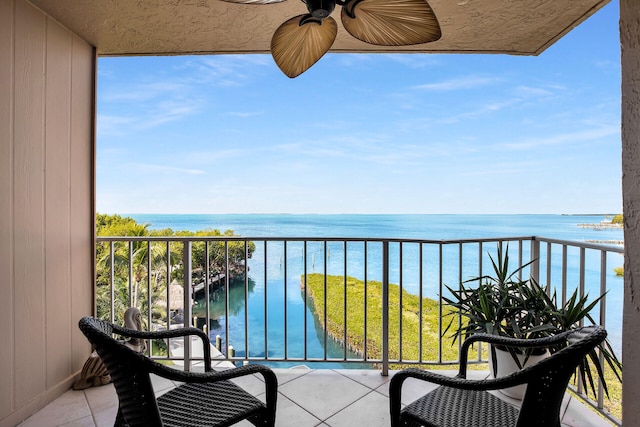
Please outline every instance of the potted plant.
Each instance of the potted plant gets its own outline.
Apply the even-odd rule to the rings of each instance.
[[[452,297],[443,297],[444,302],[456,309],[449,314],[452,318],[445,330],[444,335],[453,328],[453,341],[467,338],[476,333],[486,333],[522,339],[548,337],[580,326],[586,321],[595,324],[590,312],[605,294],[590,302],[588,295],[579,296],[576,289],[564,304],[558,303],[555,290],[551,295],[532,278],[520,279],[522,273],[534,260],[509,273],[508,245],[503,253],[502,246],[498,245],[496,261],[489,253],[495,275],[476,277],[461,283],[458,290],[445,285]],[[607,339],[597,349],[590,352],[580,364],[578,371],[587,395],[591,389],[595,398],[594,379],[601,378],[605,393],[609,395],[603,369],[608,365],[620,382],[622,365]],[[518,368],[522,368],[533,357],[538,357],[532,349],[522,350],[514,348],[502,349],[509,352],[512,360]],[[496,356],[499,349],[490,346],[490,365],[494,374],[500,372]],[[550,347],[549,353],[557,352],[562,347]],[[603,355],[604,365],[599,356],[599,351]],[[520,392],[524,393],[524,386]]]

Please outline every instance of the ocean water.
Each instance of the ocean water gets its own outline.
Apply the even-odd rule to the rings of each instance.
[[[345,351],[339,344],[327,339],[309,307],[304,305],[304,297],[300,290],[300,276],[306,271],[342,275],[347,269],[347,275],[363,279],[366,271],[369,280],[382,280],[381,245],[367,246],[369,262],[366,266],[362,264],[364,244],[350,244],[347,249],[350,262],[345,266],[343,244],[338,242],[328,244],[328,256],[321,244],[309,243],[305,260],[302,243],[289,242],[286,253],[281,243],[270,242],[269,244],[258,243],[249,265],[249,298],[245,302],[244,285],[231,287],[228,316],[223,302],[224,295],[212,294],[211,309],[214,321],[210,326],[210,336],[220,335],[235,347],[237,355],[283,357],[285,346],[288,357],[303,358],[305,349],[309,358],[322,358],[326,349],[328,357],[344,357]],[[305,215],[283,214],[223,214],[219,215],[125,214],[153,229],[165,229],[197,231],[206,229],[233,230],[235,234],[250,238],[269,237],[310,237],[389,238],[437,240],[535,236],[573,241],[621,242],[624,238],[622,229],[597,229],[579,226],[582,224],[597,224],[605,219],[605,215]],[[409,245],[402,251],[403,265],[399,264],[399,248],[392,245],[390,249],[390,283],[400,283],[409,292],[418,294],[420,284],[424,295],[436,299],[440,290],[437,246],[425,250],[422,281],[419,272],[418,249]],[[622,257],[613,253],[607,260],[607,297],[606,320],[612,345],[619,353],[621,346],[622,279],[615,276],[612,268],[622,265]],[[460,280],[476,276],[478,272],[465,266],[477,264],[477,253],[465,254],[460,261],[457,245],[444,249],[442,279],[444,283],[454,285]],[[586,290],[591,295],[599,295],[599,256],[586,256]],[[560,252],[555,250],[551,273],[553,286],[558,287],[561,280]],[[569,251],[567,261],[570,268],[579,264],[579,251]],[[570,274],[565,278],[570,287],[580,279]],[[523,257],[528,258],[529,245],[523,245]],[[490,271],[489,259],[485,257],[485,273]],[[248,321],[249,336],[245,336],[245,317]],[[196,312],[204,307],[204,301],[199,300]],[[547,261],[541,255],[542,269]],[[347,357],[355,356],[347,351]],[[307,339],[305,343],[305,323]]]
[[[569,240],[585,241],[590,240],[623,240],[622,230],[596,230],[578,227],[579,224],[596,224],[605,219],[604,215],[423,215],[315,214],[125,214],[144,224],[149,224],[149,229],[165,229],[197,231],[205,229],[234,230],[237,234],[247,237],[368,237],[391,238],[451,239],[501,237],[518,236],[539,236]]]

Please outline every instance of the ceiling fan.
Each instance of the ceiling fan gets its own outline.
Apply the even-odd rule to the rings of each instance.
[[[432,9],[426,0],[301,0],[307,7],[309,13],[296,16],[284,22],[274,33],[271,42],[271,53],[277,65],[288,77],[293,78],[303,73],[319,60],[331,47],[337,35],[337,22],[330,16],[336,5],[342,6],[341,19],[344,27],[349,34],[366,43],[383,46],[402,46],[426,43],[438,40],[441,36],[440,26]],[[223,0],[229,2],[243,4],[267,4],[278,3],[285,0]]]

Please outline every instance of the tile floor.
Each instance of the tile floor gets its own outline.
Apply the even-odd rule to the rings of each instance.
[[[368,427],[389,426],[389,405],[388,401],[389,377],[384,377],[376,370],[314,370],[303,367],[288,369],[275,369],[279,383],[279,390],[277,414],[277,427],[314,427],[318,426],[349,427],[364,426]],[[77,392],[72,389],[22,423],[20,427],[53,427],[57,426],[78,427],[113,426],[117,409],[117,398],[113,385],[108,385]],[[563,427],[590,427],[609,426],[611,425],[592,412],[578,400],[567,395],[563,410]],[[403,389],[403,403],[408,403],[427,392],[429,385],[409,379]],[[248,391],[259,397],[264,391],[260,377],[251,376],[235,381]],[[175,386],[174,382],[155,376],[154,387],[158,396]],[[245,421],[236,425],[240,427],[247,427],[252,425]],[[482,376],[482,372],[474,371],[469,377]],[[452,375],[454,371],[446,371]]]

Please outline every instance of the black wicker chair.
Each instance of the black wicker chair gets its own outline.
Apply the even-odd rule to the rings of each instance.
[[[476,334],[464,341],[461,351],[461,360],[459,374],[453,378],[417,369],[406,369],[395,374],[391,379],[390,396],[391,426],[468,427],[531,427],[535,426],[560,427],[560,411],[563,397],[570,379],[583,358],[606,338],[607,332],[600,326],[591,326],[577,329],[546,338],[521,340],[485,334]],[[466,380],[467,354],[471,343],[482,341],[498,345],[533,348],[567,345],[546,359],[516,373],[496,379],[476,380]],[[415,378],[440,385],[439,387],[404,408],[401,408],[401,393],[403,382],[408,378]],[[527,383],[526,392],[519,409],[490,394],[486,390],[496,390],[514,386]]]
[[[152,332],[138,331],[122,327],[91,317],[83,317],[79,323],[80,329],[94,346],[109,371],[119,399],[119,408],[114,426],[229,426],[245,419],[257,426],[275,426],[277,390],[277,378],[271,369],[260,365],[251,365],[220,371],[212,371],[209,340],[205,333],[195,328],[182,328],[168,331]],[[160,364],[126,346],[121,342],[113,338],[113,334],[144,339],[164,339],[196,335],[203,339],[205,373],[180,371]],[[235,378],[257,373],[264,377],[266,393],[265,404],[229,380]],[[184,383],[156,399],[150,378],[149,373]]]

